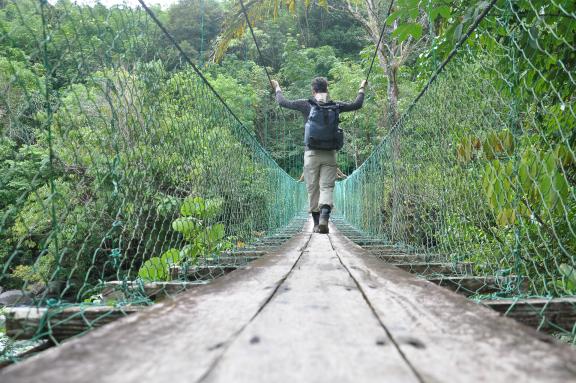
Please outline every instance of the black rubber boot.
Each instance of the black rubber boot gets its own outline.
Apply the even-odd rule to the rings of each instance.
[[[319,226],[320,212],[312,212],[312,216],[314,224],[313,231],[313,233],[318,233],[319,231]]]
[[[331,209],[332,208],[328,205],[322,205],[320,209],[319,226],[318,225],[319,233],[325,234],[329,234],[329,228],[328,226]]]

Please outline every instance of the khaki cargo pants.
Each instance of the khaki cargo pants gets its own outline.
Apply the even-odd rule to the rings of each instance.
[[[307,188],[309,199],[309,212],[318,212],[321,205],[326,205],[333,207],[333,193],[335,184],[337,167],[336,159],[337,151],[333,150],[307,150],[304,154],[304,176]]]

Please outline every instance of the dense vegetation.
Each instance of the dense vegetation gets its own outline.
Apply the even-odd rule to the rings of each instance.
[[[349,174],[376,151],[363,169],[379,168],[359,181],[348,180],[348,188],[355,191],[354,182],[364,183],[355,219],[357,225],[415,247],[465,254],[492,272],[509,268],[520,259],[536,293],[576,293],[574,262],[576,248],[574,66],[575,6],[573,2],[519,1],[513,6],[503,0],[496,2],[492,14],[466,42],[431,92],[407,119],[400,118],[438,67],[489,3],[484,1],[398,0],[387,17],[389,2],[381,2],[377,10],[368,13],[365,2],[330,1],[317,4],[291,0],[286,8],[273,1],[254,1],[249,9],[262,55],[245,29],[236,1],[185,0],[167,9],[152,9],[244,125],[240,127],[143,10],[123,7],[83,6],[64,0],[47,5],[35,0],[0,1],[0,265],[3,269],[0,286],[19,287],[56,282],[57,297],[79,301],[90,295],[101,280],[129,278],[165,279],[171,263],[187,262],[242,243],[284,224],[301,204],[301,189],[273,163],[252,137],[262,145],[290,176],[298,178],[302,167],[302,118],[274,106],[264,68],[280,81],[288,98],[308,98],[310,78],[328,76],[333,99],[352,100],[370,65],[381,27],[387,22],[363,112],[341,116],[348,140],[339,157],[339,167]],[[209,214],[195,213],[186,208],[196,196],[198,203],[214,207]],[[400,120],[404,129],[391,130]],[[530,245],[519,248],[519,239]]]
[[[576,82],[573,76],[576,60],[573,47],[576,28],[575,4],[568,2],[525,1],[505,2],[498,1],[491,11],[410,111],[399,123],[374,154],[340,189],[341,196],[346,196],[345,216],[365,230],[411,247],[437,254],[442,258],[472,261],[477,274],[501,277],[500,295],[572,295],[576,293],[576,178],[576,118],[574,93]],[[449,44],[449,36],[462,36],[464,28],[453,24],[433,44],[435,49],[420,56],[429,66],[433,55],[444,57],[454,44]],[[487,2],[464,13],[462,20],[478,19]]]

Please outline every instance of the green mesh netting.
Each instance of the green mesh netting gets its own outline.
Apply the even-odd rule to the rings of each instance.
[[[462,286],[478,298],[567,297],[576,295],[576,81],[574,69],[576,61],[576,3],[569,1],[498,1],[422,95],[408,110],[369,159],[346,180],[337,185],[337,205],[342,217],[368,235],[417,255],[413,270],[424,270],[440,263],[451,263],[453,267],[426,277],[433,279],[449,275],[455,283],[463,284],[468,276],[480,281],[479,289]],[[554,319],[543,315],[541,325],[550,326],[574,342],[576,325],[555,327]],[[491,294],[484,294],[480,286],[492,285]]]
[[[17,292],[13,301],[24,305],[8,314],[27,318],[25,327],[11,329],[12,339],[32,339],[30,344],[1,338],[2,360],[10,360],[30,347],[42,346],[46,339],[56,342],[140,309],[144,305],[209,280],[245,264],[300,230],[305,190],[276,163],[143,9],[76,6],[68,1],[0,0],[0,241],[0,287]],[[411,270],[427,278],[453,281],[475,298],[516,302],[529,297],[573,297],[576,293],[576,197],[575,61],[576,5],[570,1],[499,1],[493,1],[489,12],[398,123],[368,160],[337,188],[336,211],[375,243],[386,243],[412,256]],[[275,120],[272,129],[261,141],[275,146],[294,177],[300,173],[301,151],[287,152],[300,137],[286,137]],[[576,330],[545,314],[544,302],[539,326],[548,328],[574,342]]]
[[[18,290],[11,303],[39,307],[10,314],[30,317],[31,328],[11,329],[12,338],[50,339],[57,342],[67,336],[58,333],[57,324],[78,321],[76,328],[88,329],[138,308],[133,305],[150,304],[157,297],[174,294],[190,284],[202,283],[245,264],[300,229],[300,223],[288,226],[306,204],[304,188],[275,162],[200,75],[174,47],[152,18],[142,8],[79,6],[65,0],[52,5],[42,0],[0,1],[0,130],[0,286],[5,290]],[[28,346],[10,344],[2,338],[4,359]],[[287,226],[285,237],[274,234]]]

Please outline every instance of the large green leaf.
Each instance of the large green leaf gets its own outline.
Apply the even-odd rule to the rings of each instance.
[[[224,238],[225,234],[224,224],[217,224],[207,228],[199,234],[198,239],[208,247],[214,247]]]
[[[422,25],[415,23],[407,23],[399,25],[393,32],[392,36],[397,38],[401,42],[407,39],[411,36],[415,39],[417,39],[421,37],[423,29]]]
[[[431,20],[434,21],[439,17],[443,17],[443,18],[447,19],[451,17],[451,8],[447,5],[443,5],[438,7],[437,7],[430,10],[429,15]]]
[[[204,199],[200,197],[187,197],[183,202],[180,208],[180,212],[182,216],[187,217],[195,216],[197,217],[202,215],[202,213],[205,209],[206,204]]]
[[[515,189],[515,183],[513,175],[513,162],[502,163],[500,160],[493,160],[486,165],[483,176],[482,185],[488,201],[489,205],[496,215],[496,221],[499,226],[504,226],[514,224],[517,218],[516,212],[514,206],[514,201],[516,196]]]
[[[172,265],[179,264],[181,260],[180,251],[180,250],[173,248],[171,248],[162,254],[161,258],[160,256],[161,261],[169,265]]]
[[[180,258],[182,259],[186,258],[188,261],[192,261],[198,257],[198,255],[200,255],[202,251],[202,244],[197,242],[194,242],[196,243],[186,245],[181,249],[180,254]]]
[[[146,261],[145,261],[141,268],[139,269],[138,276],[145,281],[163,281],[168,280],[169,276],[169,265],[159,257],[153,257]]]
[[[197,230],[198,224],[194,218],[190,217],[182,217],[177,219],[172,222],[172,229],[182,234],[188,238],[194,234]]]
[[[225,235],[225,229],[223,224],[216,224],[209,228],[208,232],[208,236],[209,240],[213,243],[217,242],[223,239]]]
[[[184,200],[181,206],[180,211],[181,215],[185,217],[194,217],[200,219],[210,219],[215,217],[220,212],[222,204],[222,199],[210,199],[206,200],[201,197],[189,197]]]

